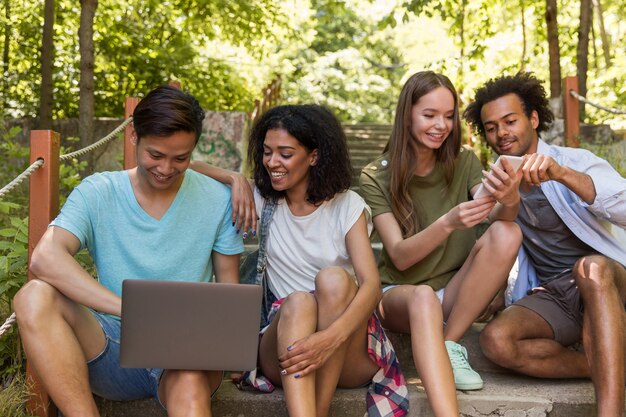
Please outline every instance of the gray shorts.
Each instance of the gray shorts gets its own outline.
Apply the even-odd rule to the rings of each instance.
[[[583,306],[579,291],[575,283],[573,276],[569,273],[552,281],[543,285],[544,291],[538,291],[517,301],[514,305],[522,306],[535,312],[547,321],[552,328],[554,333],[554,339],[564,346],[570,346],[580,341],[582,337]]]

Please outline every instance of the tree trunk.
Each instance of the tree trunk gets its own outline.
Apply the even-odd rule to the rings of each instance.
[[[592,11],[592,0],[581,0],[580,5],[580,20],[578,32],[577,59],[577,70],[579,94],[586,97],[587,93],[586,83],[587,79],[588,63],[589,35],[591,23]],[[584,120],[584,115],[585,105],[582,101],[580,104],[580,121]]]
[[[526,28],[525,15],[525,0],[520,0],[521,16],[521,21],[523,41],[521,58],[520,61],[520,70],[524,70],[525,66],[525,62],[527,49]]]
[[[561,96],[561,80],[560,57],[558,34],[557,11],[557,0],[546,0],[546,12],[545,17],[547,26],[547,30],[549,51],[550,92],[550,98],[556,98]]]
[[[94,57],[93,26],[96,9],[98,4],[98,0],[81,0],[81,10],[79,32],[80,65],[79,102],[79,133],[81,148],[93,143],[94,109]],[[91,153],[87,160],[91,167],[93,160]]]
[[[10,0],[4,0],[5,12],[4,37],[2,60],[3,63],[2,68],[2,86],[0,106],[0,114],[6,115],[8,97],[9,95],[8,79],[10,59],[10,40],[11,36],[10,15]]]
[[[463,96],[463,91],[465,83],[464,80],[465,44],[465,33],[464,29],[465,17],[465,11],[467,3],[467,0],[461,0],[460,20],[459,24],[460,30],[460,61],[457,85],[458,92]]]
[[[54,49],[54,33],[53,33],[55,17],[55,0],[45,0],[44,7],[44,19],[41,54],[41,80],[40,95],[39,118],[38,129],[51,129],[52,123],[53,89],[53,71]]]
[[[610,47],[610,43],[606,32],[604,23],[603,10],[601,0],[595,0],[596,7],[599,24],[600,36],[601,36],[603,53],[606,67],[606,69],[610,68],[612,64],[611,60]]]

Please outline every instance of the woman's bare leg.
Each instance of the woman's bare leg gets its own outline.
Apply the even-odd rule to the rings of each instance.
[[[498,221],[493,223],[476,243],[462,267],[447,285],[445,290],[443,304],[444,319],[446,323],[444,334],[444,340],[459,341],[474,321],[489,304],[499,289],[503,287],[507,280],[510,271],[515,261],[521,242],[521,232],[515,223]]]
[[[278,356],[287,351],[287,347],[296,341],[315,332],[317,325],[317,304],[313,295],[305,292],[293,292],[283,302],[279,312],[261,338],[260,349],[260,363],[263,374],[269,378],[275,385],[282,385],[288,410],[290,416],[307,417],[316,417],[315,382],[316,376],[314,372],[298,379],[293,375],[281,375]]]
[[[409,285],[401,285],[384,293],[382,300],[379,306],[380,315],[383,326],[392,331],[411,334],[411,343],[414,362],[418,373],[421,379],[434,415],[438,417],[459,416],[454,379],[450,362],[444,343],[443,330],[443,316],[441,304],[437,296],[430,286],[422,285],[417,286]]]
[[[335,351],[325,364],[316,371],[316,391],[317,417],[324,417],[328,415],[332,399],[341,376],[343,376],[345,386],[354,387],[365,384],[379,368],[369,358],[367,354],[367,322],[363,322],[359,331],[355,333]],[[344,268],[335,268],[322,269],[316,277],[316,288],[315,295],[318,306],[318,331],[328,328],[336,319],[342,315],[356,294],[357,287],[352,276]],[[349,349],[352,354],[346,355]],[[342,370],[346,370],[344,376]]]

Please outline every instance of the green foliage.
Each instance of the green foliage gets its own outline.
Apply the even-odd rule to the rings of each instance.
[[[219,40],[241,47],[259,60],[267,51],[267,44],[277,43],[277,28],[287,25],[287,19],[273,0],[260,0],[255,2],[223,0],[179,0],[164,2],[157,0],[99,0],[94,23],[95,73],[95,116],[119,116],[123,114],[124,97],[141,96],[151,89],[172,80],[181,81],[185,89],[197,96],[204,108],[215,110],[249,110],[260,85],[250,84],[236,63],[224,61],[218,54],[220,50],[212,47],[211,41]],[[0,15],[0,45],[5,37],[9,36],[9,71],[5,74],[7,90],[0,90],[0,103],[7,102],[1,113],[15,117],[36,117],[39,103],[41,34],[43,23],[43,3],[39,0],[10,1],[9,18]],[[78,113],[79,55],[77,34],[80,22],[80,3],[72,0],[55,0],[54,51],[54,104],[53,113],[55,118],[76,117]]]
[[[289,101],[295,103],[313,102],[328,106],[343,122],[391,122],[400,82],[405,70],[401,62],[400,54],[394,45],[390,30],[377,31],[378,20],[361,15],[362,2],[347,2],[328,0],[316,0],[311,3],[312,13],[309,19],[301,23],[302,37],[298,48],[293,51],[286,51],[281,55],[283,77],[285,81],[284,94]]]
[[[0,199],[0,323],[1,325],[12,312],[12,301],[16,293],[27,280],[28,247],[28,188],[22,183]],[[15,135],[19,133],[19,129],[12,129],[1,134],[3,140],[0,144],[0,160],[3,164],[0,174],[0,184],[3,188],[29,165],[29,149],[21,146],[15,141]],[[9,385],[22,372],[24,364],[17,330],[15,325],[0,338],[0,388]],[[74,160],[60,164],[60,184],[62,200],[80,181],[79,171],[85,168],[85,162]],[[77,256],[78,261],[93,273],[92,260],[85,251],[81,251]],[[0,398],[0,411],[5,404]],[[0,415],[20,415],[1,412]]]

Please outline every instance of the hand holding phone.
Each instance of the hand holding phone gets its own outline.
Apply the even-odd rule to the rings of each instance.
[[[518,156],[500,155],[494,164],[504,170],[502,164],[502,160],[505,159],[508,161],[515,171],[519,168],[522,162],[523,158]],[[484,185],[485,184],[481,184],[472,199],[477,199],[483,197],[491,195]]]

